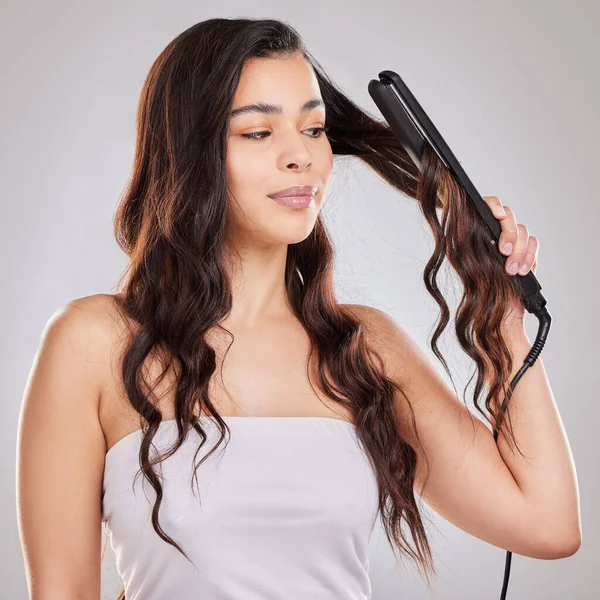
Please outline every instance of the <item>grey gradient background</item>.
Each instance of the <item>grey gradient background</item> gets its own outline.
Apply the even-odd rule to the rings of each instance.
[[[0,127],[2,191],[0,254],[2,301],[0,338],[3,414],[0,424],[2,484],[0,492],[0,597],[22,600],[28,597],[16,517],[15,492],[16,433],[23,391],[43,327],[53,311],[76,297],[109,292],[126,261],[112,237],[112,216],[131,167],[136,106],[143,80],[155,57],[180,31],[205,18],[243,16],[284,18],[299,30],[312,52],[342,89],[372,114],[379,115],[366,89],[369,81],[385,68],[399,72],[435,123],[482,195],[497,195],[540,241],[538,274],[554,321],[542,356],[572,448],[579,478],[583,525],[583,546],[572,558],[544,561],[514,555],[508,599],[598,599],[599,509],[598,391],[599,387],[597,229],[600,219],[597,185],[600,129],[599,4],[593,1],[418,2],[373,0],[366,2],[219,2],[217,10],[192,1],[153,2],[104,0],[98,3],[60,0],[11,3],[4,1],[0,21],[1,66]],[[427,343],[438,313],[420,278],[433,247],[431,234],[415,202],[396,193],[369,170],[351,159],[337,162],[325,211],[337,248],[336,284],[341,301],[371,304],[389,312],[414,335],[446,378]],[[382,530],[376,525],[370,548],[373,599],[423,599],[430,598],[476,600],[499,597],[506,551],[474,538],[432,513],[430,535],[440,576],[432,596],[411,565],[397,570]],[[441,344],[460,394],[472,369],[451,334]],[[114,598],[120,586],[109,547],[103,563],[102,598]],[[526,329],[533,340],[538,322],[529,315]]]

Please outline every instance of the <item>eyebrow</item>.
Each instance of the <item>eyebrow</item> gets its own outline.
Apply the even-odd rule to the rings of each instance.
[[[229,115],[230,119],[236,116],[253,112],[257,112],[265,114],[282,114],[283,109],[280,105],[276,105],[263,102],[257,102],[232,110]],[[300,106],[300,112],[307,112],[317,107],[325,106],[323,101],[319,98],[312,98]]]

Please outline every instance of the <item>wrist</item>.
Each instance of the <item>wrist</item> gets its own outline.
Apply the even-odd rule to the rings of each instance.
[[[528,336],[523,323],[512,323],[512,324],[501,327],[502,336],[506,344],[510,348],[521,348],[519,347],[531,348],[532,343]]]

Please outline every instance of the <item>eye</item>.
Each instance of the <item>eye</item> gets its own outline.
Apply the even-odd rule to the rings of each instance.
[[[260,131],[247,134],[239,134],[243,137],[249,139],[261,140],[266,138],[271,133],[268,131]],[[318,138],[328,131],[327,125],[322,127],[316,127],[310,128],[304,131],[316,131],[318,134],[309,136],[309,137]]]
[[[260,132],[255,132],[247,134],[241,134],[241,137],[258,140],[260,139],[264,139],[264,137],[256,137],[262,134],[268,134],[271,132],[265,131],[258,131]]]
[[[326,133],[329,129],[326,125],[322,127],[318,127],[310,128],[308,131],[312,130],[318,132],[317,135],[311,136],[316,138],[318,137],[322,137],[322,135]]]

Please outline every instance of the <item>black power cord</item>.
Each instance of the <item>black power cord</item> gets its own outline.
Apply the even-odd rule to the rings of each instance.
[[[541,353],[547,338],[551,323],[551,316],[543,305],[542,307],[532,312],[537,318],[539,323],[537,335],[535,340],[529,353],[525,359],[523,365],[517,373],[510,384],[509,391],[500,408],[500,417],[504,414],[506,410],[508,402],[517,383],[528,368],[533,365]],[[503,584],[501,593],[500,600],[505,600],[507,591],[512,557],[512,551],[507,551]],[[501,424],[501,417],[497,426],[494,430],[494,440],[497,441],[498,435],[498,430]]]

